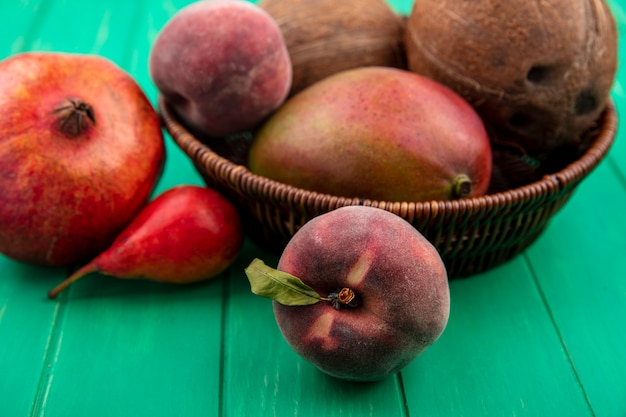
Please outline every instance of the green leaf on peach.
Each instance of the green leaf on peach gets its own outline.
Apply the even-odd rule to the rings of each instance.
[[[297,277],[290,274],[273,268],[265,264],[262,260],[255,258],[245,270],[247,276],[251,286],[251,291],[256,295],[271,299],[281,304],[289,306],[306,305],[314,304],[320,301],[324,300],[317,292],[303,282]]]

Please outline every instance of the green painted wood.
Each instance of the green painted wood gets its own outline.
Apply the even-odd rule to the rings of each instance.
[[[626,404],[626,289],[625,271],[626,227],[626,184],[615,176],[609,164],[602,164],[580,188],[568,205],[555,219],[541,240],[528,251],[527,255],[537,280],[549,306],[549,310],[554,319],[597,417],[624,415]]]
[[[221,311],[222,289],[221,280],[202,286],[187,287],[183,289],[143,282],[123,283],[95,274],[68,290],[57,303],[47,302],[59,310],[61,318],[52,329],[48,349],[49,362],[44,364],[33,405],[33,415],[48,415],[133,416],[158,413],[213,414],[218,408],[219,398]],[[32,49],[98,54],[108,57],[130,72],[141,85],[149,85],[146,75],[133,72],[139,60],[147,62],[147,50],[136,46],[142,39],[133,29],[140,16],[144,17],[143,3],[101,2],[77,14],[83,5],[81,1],[62,1],[49,8],[47,20],[33,34]],[[164,172],[163,181],[170,186],[199,178],[188,161],[186,172],[183,164],[167,162],[173,173]],[[149,23],[159,27],[170,14],[159,14],[160,9],[156,9],[142,27],[145,35]],[[138,401],[137,392],[151,393]],[[142,50],[145,56],[138,56],[137,50]],[[189,358],[194,358],[193,366],[189,362]],[[61,29],[58,23],[66,21]]]
[[[156,1],[145,3],[141,19],[137,19],[137,23],[133,25],[135,33],[135,41],[129,61],[125,64],[125,69],[130,72],[141,86],[155,107],[157,103],[158,92],[149,75],[149,57],[153,43],[159,32],[169,19],[179,10],[192,2],[192,0],[180,0],[163,2]],[[166,155],[167,160],[162,177],[157,185],[154,193],[158,194],[178,184],[189,184],[204,185],[203,180],[185,153],[176,145],[165,131]]]
[[[244,416],[347,416],[406,416],[401,388],[397,377],[374,383],[347,383],[327,376],[295,354],[282,337],[274,319],[271,300],[252,295],[246,276],[241,271],[257,256],[270,265],[276,265],[277,258],[249,244],[244,249],[233,269],[235,273],[231,278],[225,316],[225,339],[223,387],[223,415]]]
[[[593,416],[570,362],[523,257],[519,257],[511,262],[493,270],[469,279],[453,281],[451,285],[451,313],[449,323],[441,338],[402,372],[408,405],[412,415],[437,416],[492,416],[496,417],[515,416]]]
[[[626,5],[622,2],[618,0],[606,0],[611,8],[616,21],[618,33],[620,36],[618,44],[618,61],[617,76],[612,91],[612,97],[616,104],[619,116],[625,116],[622,109],[626,108],[626,45],[623,40],[626,33]],[[617,140],[612,148],[609,157],[610,163],[613,169],[617,171],[619,176],[623,179],[622,182],[626,183],[626,167],[623,161],[626,161],[626,144],[624,140]],[[618,127],[619,132],[619,136],[623,136],[620,132],[625,129],[622,121]]]
[[[113,56],[118,60],[122,59],[119,53],[123,48],[130,32],[130,25],[135,14],[135,8],[140,3],[115,1],[107,2],[98,1],[93,3],[88,7],[77,8],[78,4],[70,0],[61,0],[53,2],[47,2],[45,9],[45,19],[41,19],[32,29],[29,39],[28,50],[55,51],[74,53],[95,53],[109,57]],[[119,26],[117,30],[113,30],[110,19],[114,19]],[[111,45],[108,49],[103,46],[106,44]],[[115,15],[112,15],[113,10],[118,10]],[[117,2],[118,8],[114,7]]]
[[[50,375],[46,382],[45,395],[37,404],[37,415],[56,416],[184,416],[217,415],[219,400],[222,293],[223,277],[200,285],[180,287],[142,281],[126,282],[94,274],[71,294],[62,294],[59,302],[65,311]]]
[[[47,368],[46,363],[50,362],[49,349],[55,342],[52,331],[60,319],[60,310],[56,304],[47,302],[46,293],[53,283],[61,280],[66,274],[65,268],[48,268],[28,265],[0,256],[0,415],[14,416],[18,417],[31,415],[34,401],[40,395],[42,381],[46,379]],[[0,2],[0,14],[3,18],[0,48],[0,60],[28,49],[35,30],[48,14],[44,0],[26,2]]]
[[[543,237],[526,252],[528,260],[562,338],[596,416],[613,416],[626,414],[626,332],[626,282],[624,278],[626,263],[623,253],[626,248],[625,228],[626,196],[626,144],[624,138],[625,128],[620,118],[617,138],[606,160],[583,182],[567,205],[554,219]],[[625,81],[626,73],[626,45],[620,41],[617,79],[611,94],[622,117],[626,102]],[[623,2],[609,0],[620,34],[626,33],[626,11]]]
[[[47,370],[46,365],[51,359],[48,354],[48,350],[55,342],[51,337],[51,329],[58,324],[59,314],[58,306],[47,301],[46,294],[51,285],[61,279],[66,274],[63,269],[32,266],[17,262],[0,255],[0,415],[20,417],[30,415],[34,398],[39,394],[40,381]]]
[[[413,3],[413,1],[400,0],[388,0],[387,3],[391,6],[393,10],[400,14],[409,16],[407,15],[410,13]]]
[[[624,129],[620,129],[618,138],[607,160],[588,178],[538,241],[526,253],[500,268],[468,279],[451,283],[452,305],[450,324],[439,341],[396,377],[372,384],[346,383],[326,376],[292,352],[277,329],[269,301],[251,294],[243,269],[255,256],[270,262],[277,259],[248,241],[235,266],[214,281],[188,287],[178,287],[142,281],[122,281],[92,273],[53,301],[45,299],[46,291],[66,275],[63,269],[29,266],[0,257],[0,416],[187,416],[372,416],[626,416],[626,355],[624,339],[626,295],[623,278],[626,193]],[[138,81],[154,104],[158,93],[150,80],[147,63],[151,44],[167,19],[192,0],[99,0],[88,4],[74,0],[29,0],[0,3],[3,25],[0,34],[0,57],[26,50],[49,50],[100,54],[115,61]],[[167,164],[155,194],[181,183],[202,183],[193,166],[166,134]],[[624,107],[624,68],[621,64],[613,94],[619,111]],[[626,23],[626,14],[620,0],[609,0],[622,34]],[[412,0],[389,1],[397,11],[407,13]],[[620,62],[626,52],[620,43]]]
[[[30,38],[33,32],[40,22],[44,20],[46,15],[46,0],[36,0],[32,1],[8,2],[9,1],[0,2],[0,16],[2,16],[2,42],[0,42],[0,59],[2,59],[16,53],[23,51],[25,47],[30,44]]]

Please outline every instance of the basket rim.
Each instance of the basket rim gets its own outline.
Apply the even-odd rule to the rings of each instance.
[[[175,114],[169,107],[161,93],[158,98],[158,109],[166,129],[178,146],[196,163],[201,163],[206,169],[235,187],[238,193],[249,196],[266,198],[276,202],[304,201],[310,203],[331,202],[331,206],[358,205],[368,205],[377,207],[404,206],[419,212],[437,210],[470,211],[474,208],[493,209],[512,204],[535,197],[556,194],[578,183],[590,173],[606,155],[614,142],[618,119],[615,104],[611,98],[607,99],[606,106],[598,120],[599,134],[580,157],[555,173],[544,175],[541,179],[525,185],[496,193],[479,196],[462,198],[454,200],[411,201],[388,201],[339,196],[303,189],[252,173],[246,166],[235,163],[213,151],[206,143],[200,141],[178,121]]]

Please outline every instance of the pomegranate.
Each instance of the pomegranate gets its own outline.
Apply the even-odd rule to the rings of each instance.
[[[160,175],[165,157],[165,150],[159,118],[141,88],[129,74],[107,59],[92,55],[40,52],[13,55],[0,63],[0,155],[0,252],[19,261],[47,265],[68,265],[91,257],[105,249],[146,203]]]

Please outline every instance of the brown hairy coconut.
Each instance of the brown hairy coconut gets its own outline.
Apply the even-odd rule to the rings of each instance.
[[[405,44],[409,69],[443,83],[467,99],[477,110],[494,135],[494,158],[501,154],[504,165],[497,169],[498,159],[494,160],[494,174],[503,171],[504,176],[509,167],[528,177],[546,170],[565,155],[573,155],[583,147],[588,132],[604,108],[616,73],[616,27],[610,10],[603,0],[548,0],[540,2],[521,0],[498,1],[494,0],[460,1],[416,0],[406,24]]]
[[[405,68],[405,56],[403,47],[404,19],[398,14],[383,0],[264,0],[258,4],[275,19],[282,31],[293,65],[292,95],[319,80],[340,71],[365,66],[385,66]]]

